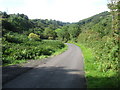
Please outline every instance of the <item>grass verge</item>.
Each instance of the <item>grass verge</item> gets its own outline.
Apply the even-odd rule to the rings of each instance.
[[[72,43],[78,46],[82,49],[82,52],[84,56],[85,68],[85,74],[87,81],[87,87],[88,89],[93,88],[118,88],[118,76],[116,72],[117,71],[115,71],[111,69],[110,70],[106,72],[104,70],[104,72],[100,70],[100,66],[101,67],[100,65],[103,65],[105,64],[99,61],[96,61],[95,58],[96,55],[95,55],[93,50],[92,49],[85,46],[86,45],[70,42],[68,43]]]
[[[53,54],[52,52],[52,55],[48,56],[49,55],[42,55],[38,57],[35,58],[38,60],[44,59],[49,57],[53,57],[60,54],[64,52],[68,49],[68,47],[65,43],[65,47],[61,49],[56,50]]]
[[[54,53],[51,55],[54,56],[58,55],[64,52],[68,49],[68,47],[65,43],[65,47],[61,49],[59,49]]]

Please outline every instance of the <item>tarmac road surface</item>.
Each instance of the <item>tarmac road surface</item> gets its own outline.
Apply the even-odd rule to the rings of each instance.
[[[4,85],[3,88],[86,88],[86,80],[84,74],[84,63],[82,53],[79,47],[73,44],[67,43],[68,47],[68,50],[61,54],[57,56],[51,58],[47,58],[49,59],[46,63],[39,65],[28,71],[24,73],[19,76],[18,76]]]

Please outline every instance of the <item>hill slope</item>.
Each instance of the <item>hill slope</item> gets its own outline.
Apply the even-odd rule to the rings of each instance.
[[[116,36],[113,36],[113,31],[111,25],[112,27],[112,17],[109,12],[104,12],[102,13],[101,13],[91,17],[78,22],[77,24],[80,25],[81,31],[81,32],[78,37],[77,41],[79,44],[84,46],[88,52],[93,54],[91,55],[93,56],[87,55],[89,56],[85,56],[85,63],[86,75],[88,83],[88,87],[90,88],[94,87],[98,87],[102,88],[109,87],[109,88],[118,87],[118,53],[119,51],[118,47],[118,43],[114,43],[117,42],[117,33]],[[89,49],[92,51],[90,52],[89,51]],[[92,57],[93,58],[88,58],[88,57]]]
[[[39,59],[44,58],[51,55],[55,54],[57,52],[62,51],[60,50],[66,46],[60,41],[56,40],[55,41],[56,35],[55,29],[62,26],[68,23],[63,23],[59,21],[51,20],[47,20],[38,19],[30,20],[26,15],[22,14],[11,14],[9,15],[5,12],[0,12],[0,13],[2,16],[2,50],[3,52],[2,57],[3,65],[9,65],[18,63],[25,62],[28,60],[33,59]],[[43,39],[51,39],[49,40],[41,40]]]

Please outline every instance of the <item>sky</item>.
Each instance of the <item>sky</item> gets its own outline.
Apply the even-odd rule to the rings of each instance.
[[[0,0],[0,11],[5,11],[9,14],[15,14],[19,13],[22,14],[22,13],[26,15],[31,19],[50,19],[57,20],[65,22],[77,22],[81,20],[89,17],[94,15],[105,11],[109,11],[109,9],[107,7],[107,0]]]

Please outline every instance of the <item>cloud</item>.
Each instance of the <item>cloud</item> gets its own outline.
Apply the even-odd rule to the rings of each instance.
[[[88,17],[94,15],[103,11],[104,11],[108,10],[106,5],[107,3],[107,1],[105,0],[7,0],[3,0],[3,5],[5,5],[4,10],[7,6],[8,8],[9,13],[23,13],[29,16],[29,18],[32,18],[53,19],[64,21],[71,22],[75,22]],[[10,2],[11,1],[11,3],[8,3],[8,1]],[[1,9],[1,5],[0,7]]]

